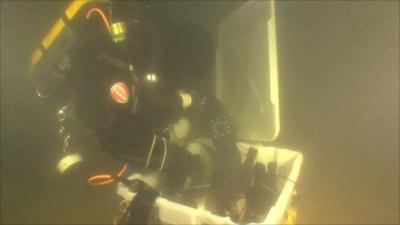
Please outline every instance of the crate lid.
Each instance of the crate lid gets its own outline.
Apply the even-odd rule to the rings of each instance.
[[[195,74],[201,76],[210,72],[216,74],[211,76],[215,86],[209,90],[215,92],[233,122],[239,138],[243,140],[262,141],[273,141],[277,136],[280,128],[279,116],[278,77],[276,41],[275,8],[275,1],[260,1],[256,0],[246,1],[205,1],[144,1],[146,12],[157,27],[159,33],[168,33],[162,37],[163,42],[166,36],[172,39],[168,45],[182,53],[184,60],[176,62],[177,67],[184,67],[182,61],[188,61],[189,56],[196,53],[201,47],[195,48],[190,47],[186,50],[185,45],[193,45],[193,41],[189,44],[183,39],[177,39],[169,33],[173,25],[187,23],[193,25],[200,25],[212,38],[216,47],[215,64],[211,72],[207,69],[210,65],[201,64],[202,60],[189,70]],[[202,39],[191,33],[187,39],[193,38]],[[195,78],[187,76],[189,80],[195,82]]]
[[[216,78],[216,92],[217,96],[222,103],[237,130],[239,138],[254,141],[271,141],[275,139],[279,133],[280,124],[279,119],[278,72],[277,63],[276,36],[275,11],[274,1],[249,1],[244,4],[234,11],[221,22],[219,29],[219,36],[217,53]]]

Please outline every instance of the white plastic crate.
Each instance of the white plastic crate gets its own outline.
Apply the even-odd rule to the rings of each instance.
[[[286,210],[290,204],[295,188],[295,183],[298,179],[303,159],[302,153],[286,149],[259,145],[251,145],[244,143],[239,143],[238,146],[241,150],[243,156],[246,154],[248,148],[252,146],[258,149],[258,154],[255,162],[266,164],[272,161],[276,161],[278,166],[277,169],[277,174],[286,178],[276,178],[281,181],[277,183],[280,194],[275,203],[270,209],[264,221],[258,224],[279,224],[283,222]],[[228,217],[223,217],[215,215],[204,209],[199,209],[193,208],[173,202],[161,197],[158,197],[155,202],[154,207],[156,207],[159,214],[158,216],[161,221],[170,224],[236,224]],[[127,187],[120,183],[118,186],[117,193],[125,199],[129,201],[133,199],[135,193],[128,191]]]

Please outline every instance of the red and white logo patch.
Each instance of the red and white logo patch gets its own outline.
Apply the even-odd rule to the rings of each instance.
[[[110,91],[111,96],[116,102],[121,103],[123,104],[128,102],[129,98],[129,91],[128,87],[125,83],[121,82],[117,82],[112,85]]]

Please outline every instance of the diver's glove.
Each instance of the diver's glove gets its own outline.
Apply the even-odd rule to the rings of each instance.
[[[207,100],[207,96],[196,91],[189,91],[179,90],[178,93],[181,96],[183,108],[189,113],[200,114],[204,113],[206,105]]]

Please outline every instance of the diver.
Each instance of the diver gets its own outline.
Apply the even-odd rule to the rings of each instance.
[[[101,147],[118,158],[137,167],[144,167],[150,170],[163,171],[174,186],[181,186],[189,170],[189,166],[194,164],[189,153],[175,145],[168,143],[168,134],[163,130],[181,116],[184,109],[194,104],[194,97],[182,91],[174,92],[162,86],[163,80],[156,52],[157,41],[146,23],[119,23],[112,24],[110,29],[117,29],[112,26],[119,26],[126,36],[117,41],[110,39],[108,34],[101,26],[96,29],[91,29],[74,50],[69,52],[70,64],[68,71],[64,72],[65,82],[69,83],[70,92],[69,103],[73,117],[91,129]]]
[[[235,133],[226,114],[215,96],[207,91],[164,84],[168,84],[165,68],[172,68],[164,65],[162,42],[153,27],[150,20],[143,15],[144,12],[136,2],[129,11],[122,3],[113,2],[112,22],[106,10],[96,7],[86,10],[85,26],[72,32],[75,21],[64,22],[70,26],[66,36],[55,46],[56,50],[51,51],[42,46],[49,53],[40,62],[33,63],[32,73],[39,74],[37,93],[59,108],[58,115],[61,135],[66,152],[78,137],[74,135],[74,127],[85,126],[90,130],[101,148],[123,161],[137,168],[161,172],[163,179],[163,194],[177,199],[188,177],[198,177],[204,169],[200,158],[178,145],[170,142],[170,126],[186,113],[196,114],[201,118],[208,133],[212,138],[216,150],[214,157],[215,167],[210,189],[210,196],[207,207],[222,215],[235,199],[235,184],[239,182],[236,175],[241,165],[240,156],[236,145]],[[79,162],[80,158],[76,156],[72,162]],[[65,170],[68,166],[61,166],[59,170]],[[67,14],[62,20],[69,19]],[[176,64],[174,70],[181,65]],[[111,181],[118,177],[110,177]]]

